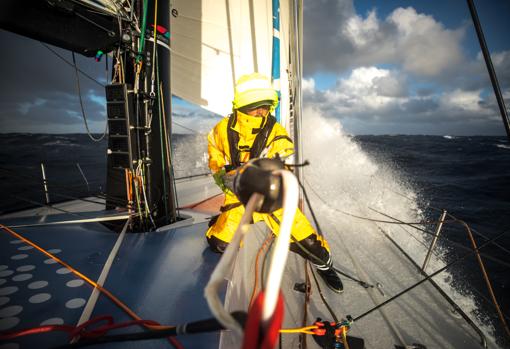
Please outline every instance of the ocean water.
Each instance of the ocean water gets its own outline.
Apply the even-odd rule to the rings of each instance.
[[[308,118],[315,126],[304,128],[313,131],[304,143],[304,155],[312,164],[305,169],[306,186],[313,203],[327,227],[338,223],[340,230],[363,229],[363,223],[345,218],[338,219],[338,213],[321,210],[321,202],[326,202],[345,212],[374,217],[378,211],[404,221],[423,220],[437,220],[442,209],[466,223],[475,231],[478,245],[486,241],[480,234],[488,238],[503,232],[509,232],[497,241],[498,245],[491,245],[483,249],[484,253],[493,259],[483,258],[504,314],[510,315],[510,143],[506,137],[410,136],[406,135],[384,136],[351,136],[345,133],[337,122],[317,116]],[[94,143],[84,134],[49,135],[43,134],[0,134],[0,213],[13,211],[43,203],[45,199],[41,176],[41,162],[45,167],[51,202],[65,201],[70,198],[103,193],[105,186],[107,141]],[[483,315],[495,312],[487,300],[489,296],[475,257],[470,257],[450,270],[446,281],[470,299],[480,314],[480,322],[486,321],[496,332],[497,338],[502,332],[495,317]],[[206,135],[189,135],[175,135],[172,146],[176,165],[174,170],[176,177],[207,173]],[[466,252],[451,242],[470,247],[465,230],[460,224],[446,224],[437,251],[443,255],[446,264]],[[402,245],[413,252],[415,240],[401,239]],[[430,237],[420,234],[421,243],[428,243]]]

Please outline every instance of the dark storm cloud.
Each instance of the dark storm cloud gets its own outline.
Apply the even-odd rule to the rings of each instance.
[[[303,40],[304,46],[303,50],[305,75],[314,73],[319,70],[334,71],[338,71],[338,61],[337,57],[341,54],[338,48],[343,48],[343,52],[353,51],[353,45],[338,31],[342,26],[354,12],[353,4],[349,1],[326,0],[320,1],[304,1],[304,36]]]
[[[74,68],[67,64],[39,42],[1,30],[0,35],[0,40],[7,49],[3,53],[0,68],[0,74],[2,78],[0,94],[0,124],[2,131],[12,131],[19,129],[39,130],[39,132],[53,132],[53,130],[71,130],[70,125],[75,125],[75,132],[85,131],[83,123],[77,90],[77,83]],[[105,121],[105,107],[97,102],[104,97],[104,88],[86,78],[80,74],[80,81],[81,93],[87,118],[95,125],[94,121]],[[97,63],[92,59],[76,55],[77,64],[80,69],[96,79],[102,78],[105,74],[104,63]],[[69,61],[72,61],[71,52],[51,47]],[[102,128],[99,124],[91,130],[102,133]]]
[[[427,98],[428,99],[421,98],[416,99],[412,99],[407,101],[402,104],[402,110],[404,110],[408,113],[412,115],[427,113],[434,112],[439,108],[439,104],[436,100]]]

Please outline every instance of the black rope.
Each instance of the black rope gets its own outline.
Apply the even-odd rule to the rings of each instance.
[[[162,330],[153,330],[140,332],[111,335],[106,335],[98,338],[81,340],[77,342],[55,347],[52,349],[61,349],[76,348],[104,343],[134,341],[157,339],[178,336],[176,335],[194,334],[219,331],[225,329],[223,325],[221,325],[217,319],[213,318],[184,324],[173,328]],[[247,314],[242,311],[237,311],[230,314],[236,319],[236,320],[243,328],[247,318]]]

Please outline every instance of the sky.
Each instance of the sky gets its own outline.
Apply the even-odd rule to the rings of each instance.
[[[304,105],[318,109],[326,117],[339,119],[345,131],[353,134],[505,135],[505,131],[465,0],[449,0],[435,1],[413,0],[405,1],[304,0],[304,76],[303,87]],[[0,30],[0,38],[3,48],[0,70],[0,132],[49,133],[84,133],[85,128],[78,98],[74,68],[56,56],[45,46],[39,42]],[[510,32],[510,0],[477,1],[476,5],[506,103],[510,104],[510,41],[505,39],[505,34]],[[103,86],[107,74],[104,60],[98,63],[92,59],[76,55],[78,66],[94,79],[80,75],[80,82],[86,118],[92,131],[101,134],[104,130],[106,117]],[[207,132],[220,118],[174,97],[175,124],[174,131],[182,133]],[[61,50],[56,50],[68,61],[72,61],[71,53]]]

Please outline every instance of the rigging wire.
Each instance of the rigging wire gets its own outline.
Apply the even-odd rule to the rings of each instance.
[[[443,236],[443,239],[450,243],[451,244],[461,249],[470,251],[472,249],[461,244]],[[396,218],[379,211],[369,207],[369,209],[388,218],[392,219],[399,224],[404,225],[408,225],[407,223],[403,222]],[[485,254],[480,254],[482,255],[486,258],[498,263],[506,266],[510,266],[509,262],[502,261],[501,259]],[[409,225],[412,227],[423,232],[428,235],[435,236],[435,233],[426,230],[420,229],[419,228],[412,225]],[[450,222],[452,221],[447,221]]]
[[[443,267],[430,274],[426,277],[398,293],[387,300],[370,309],[354,318],[353,321],[354,322],[358,321],[369,314],[391,302],[410,291],[421,284],[435,276],[444,271],[448,268],[461,261],[487,246],[492,242],[500,238],[509,232],[502,232],[491,239],[485,242],[479,246],[475,249],[469,252],[449,263]]]
[[[36,190],[39,191],[44,191],[40,186],[40,178],[35,176],[17,172],[9,169],[0,167],[0,172],[12,173],[12,176],[21,177],[25,178],[26,180],[30,181],[29,185],[34,187],[29,188],[30,191]],[[108,199],[115,203],[123,205],[127,205],[127,200],[107,195],[103,193],[93,194],[88,195],[88,196],[106,200]],[[55,187],[72,191],[83,187],[83,184],[71,185],[67,185],[56,183],[51,183],[51,187],[54,188]],[[68,197],[69,199],[78,200],[89,202],[100,203],[93,201],[62,193],[53,189],[52,189],[51,194],[63,197]],[[38,206],[43,204],[37,203]]]
[[[176,122],[177,121],[172,120],[172,123],[180,127],[190,131],[196,134],[202,135],[205,134],[198,131],[187,127],[181,124]]]
[[[93,82],[100,86],[104,88],[106,86],[85,72],[79,69],[76,65],[69,61],[53,49],[48,45],[42,42],[40,42],[41,44],[59,58],[70,66],[76,69],[84,76]]]
[[[438,221],[407,222],[405,222],[369,207],[368,208],[373,211],[384,216],[393,220],[394,221],[381,220],[355,215],[345,211],[330,206],[313,188],[308,182],[306,182],[311,190],[320,201],[326,206],[330,209],[336,212],[352,217],[362,220],[368,221],[376,223],[380,223],[400,225],[407,225],[428,235],[435,236],[435,233],[417,226],[416,225],[434,224],[438,224]],[[485,257],[503,265],[508,266],[510,263],[503,261],[501,259],[485,254],[481,254]],[[457,242],[443,236],[443,239],[447,241],[451,244],[464,250],[469,249],[463,245]],[[443,221],[446,223],[450,223],[454,220]],[[493,242],[494,246],[502,246],[494,242]],[[480,235],[487,240],[490,240],[486,236]]]
[[[400,196],[408,200],[409,201],[413,201],[415,200],[403,194],[386,187],[385,190],[389,190],[395,194]],[[501,244],[495,242],[492,244],[508,254],[510,254],[510,250],[501,245]],[[487,240],[490,238],[473,228],[471,228],[471,231],[477,235]],[[443,212],[443,209],[430,205],[427,206],[427,207],[438,212]],[[455,220],[456,218],[450,217]]]
[[[105,123],[105,128],[103,134],[98,138],[94,138],[89,128],[87,120],[85,113],[83,104],[81,91],[79,77],[78,69],[76,63],[75,54],[76,53],[72,52],[72,56],[75,69],[77,86],[77,91],[79,99],[82,114],[86,129],[88,135],[91,140],[95,142],[99,142],[103,140],[107,134],[108,128],[108,124],[107,119]]]
[[[477,252],[476,256],[481,268],[483,276],[490,294],[492,301],[497,311],[500,320],[508,336],[510,337],[510,330],[505,320],[505,316],[502,312],[494,294],[491,283],[489,279],[482,261],[479,252]],[[467,229],[468,234],[473,246],[474,251],[478,251],[478,250],[469,226],[463,221],[458,219],[451,215],[450,216],[453,220],[462,225]],[[414,226],[413,223],[408,223],[402,222],[388,215],[368,207],[370,209],[382,215],[393,219],[402,224],[408,225],[416,229],[420,228]],[[315,221],[315,217],[313,211],[310,206],[310,209]],[[364,219],[375,222],[376,220],[365,218]],[[431,234],[428,231],[419,229],[426,233]],[[314,192],[320,199],[324,202],[316,192]],[[301,186],[305,194],[306,192],[303,186]],[[402,227],[403,231],[410,233]],[[302,250],[304,246],[298,245]],[[345,214],[347,213],[341,211],[334,209]],[[363,217],[356,216],[354,217],[361,218]],[[309,206],[309,202],[307,199],[307,203]],[[432,235],[436,235],[433,232]],[[350,214],[349,214],[351,216],[355,216]],[[325,203],[328,207],[327,203]],[[488,241],[492,241],[492,239]]]

